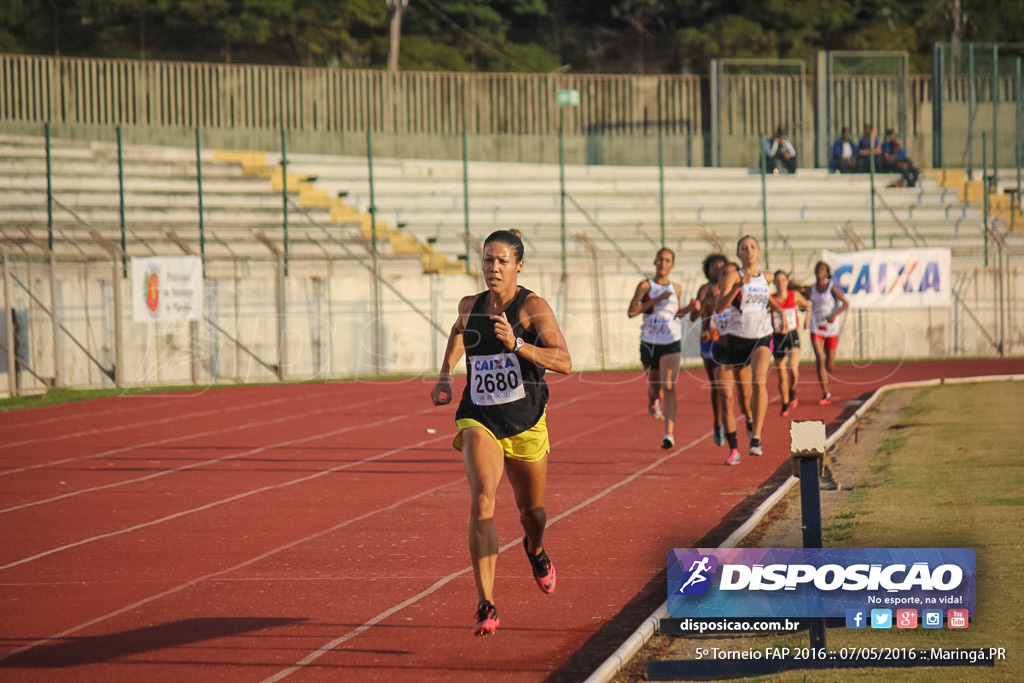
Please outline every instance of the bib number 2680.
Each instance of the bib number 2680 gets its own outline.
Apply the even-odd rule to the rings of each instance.
[[[525,390],[522,383],[522,374],[519,358],[514,354],[500,353],[492,355],[472,357],[470,378],[471,400],[475,405],[498,405],[515,401],[525,397]]]

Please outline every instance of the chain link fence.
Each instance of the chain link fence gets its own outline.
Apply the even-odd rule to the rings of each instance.
[[[373,274],[351,260],[295,260],[287,277],[274,261],[208,260],[201,317],[193,322],[137,322],[132,316],[133,283],[124,276],[118,255],[105,260],[43,257],[3,253],[3,353],[0,364],[9,395],[35,393],[55,385],[71,387],[197,385],[288,380],[358,379],[385,376],[429,377],[436,371],[460,296],[482,289],[477,276],[423,274],[415,261],[387,261],[380,264],[380,276],[389,286],[375,287]],[[857,361],[1021,355],[1024,351],[1024,282],[1020,268],[1003,266],[953,271],[954,304],[947,308],[888,310],[852,310],[846,314],[839,356]],[[615,255],[595,248],[585,257],[573,257],[565,277],[555,268],[525,269],[519,281],[549,299],[565,332],[578,370],[637,367],[638,323],[624,314],[639,278],[636,272],[622,272]],[[698,362],[698,327],[687,323],[683,359]],[[676,272],[685,293],[695,293],[702,279],[697,272]]]

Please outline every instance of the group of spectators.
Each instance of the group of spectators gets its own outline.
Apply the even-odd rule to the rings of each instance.
[[[879,140],[871,124],[864,124],[862,138],[854,142],[849,127],[843,127],[839,138],[835,140],[832,146],[829,165],[830,171],[844,173],[870,173],[873,158],[875,171],[881,173],[898,173],[901,177],[891,186],[908,187],[916,186],[920,173],[907,156],[905,148],[893,129],[888,129],[883,140]],[[766,171],[773,174],[797,172],[797,153],[784,128],[778,127],[771,138],[765,141],[763,149]]]
[[[834,141],[831,152],[830,163],[830,170],[843,173],[868,173],[871,169],[872,158],[874,162],[874,170],[881,173],[898,173],[902,178],[893,185],[898,186],[915,187],[921,173],[907,156],[905,148],[893,129],[886,130],[884,140],[880,141],[871,124],[865,124],[861,138],[855,144],[852,139],[849,127],[843,127],[840,138]]]

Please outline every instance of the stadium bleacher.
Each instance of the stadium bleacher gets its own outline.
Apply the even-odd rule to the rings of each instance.
[[[461,161],[375,159],[372,167],[377,238],[385,257],[417,259],[431,272],[465,272],[465,263],[457,260],[495,228],[516,227],[522,231],[533,262],[556,264],[562,256],[562,205],[558,165],[470,162],[466,182]],[[976,189],[955,171],[925,174],[916,188],[887,187],[896,176],[877,175],[873,228],[869,175],[833,175],[824,170],[802,169],[796,174],[766,177],[768,250],[773,266],[807,270],[825,248],[840,251],[872,246],[885,247],[934,246],[951,248],[955,267],[980,266],[984,248],[982,206]],[[565,167],[565,244],[570,257],[591,256],[585,239],[606,258],[646,264],[663,237],[658,168],[569,165]],[[260,233],[282,241],[283,207],[280,156],[263,152],[202,151],[202,206],[206,254],[213,258],[267,258],[271,252],[255,236]],[[365,158],[298,154],[288,156],[289,250],[294,255],[365,254],[370,234],[370,172]],[[692,267],[711,249],[721,247],[729,253],[741,234],[764,235],[760,174],[741,168],[668,168],[664,172],[664,237],[682,267]],[[199,183],[194,149],[127,145],[123,148],[124,198],[128,253],[180,253],[180,248],[199,250]],[[120,197],[117,147],[113,144],[54,140],[51,148],[55,236],[62,248],[79,254],[102,251],[85,224],[114,244],[120,243]],[[44,236],[48,224],[45,145],[43,138],[0,135],[0,229],[5,246],[31,251],[22,227]],[[1008,247],[1019,252],[1024,233],[1007,232]],[[998,216],[1005,201],[993,194],[992,209]],[[172,233],[184,248],[175,246],[167,236]],[[1019,230],[1024,220],[1012,217]]]

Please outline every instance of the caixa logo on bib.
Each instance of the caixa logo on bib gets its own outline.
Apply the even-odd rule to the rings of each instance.
[[[955,607],[974,611],[976,583],[974,550],[962,548],[891,549],[877,548],[833,549],[772,549],[674,549],[668,553],[668,612],[673,617],[820,617],[844,614],[846,609],[878,607],[944,608]]]

